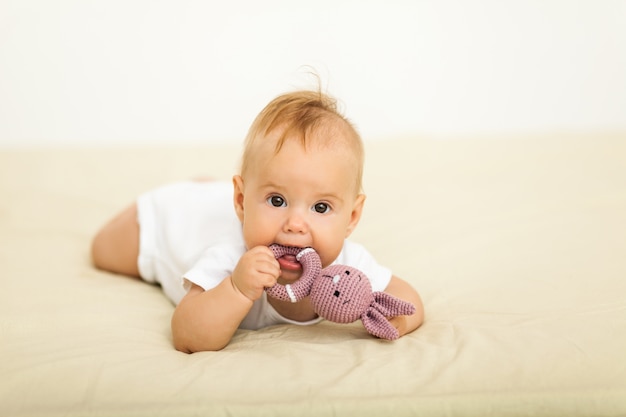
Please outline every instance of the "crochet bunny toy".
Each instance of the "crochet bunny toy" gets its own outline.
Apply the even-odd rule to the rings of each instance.
[[[398,330],[388,321],[388,317],[413,314],[416,309],[413,305],[383,292],[373,292],[368,278],[358,269],[344,265],[332,265],[322,269],[321,260],[313,248],[303,248],[288,247],[275,244],[269,246],[277,259],[285,256],[298,261],[302,266],[303,272],[301,278],[294,283],[285,285],[277,284],[265,290],[269,296],[285,301],[297,302],[308,296],[315,312],[321,317],[330,321],[338,323],[352,323],[360,318],[364,326],[369,333],[380,338],[391,340],[397,339],[399,335]]]

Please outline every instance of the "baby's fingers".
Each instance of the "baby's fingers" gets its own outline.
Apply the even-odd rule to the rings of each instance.
[[[268,274],[277,279],[280,274],[280,266],[273,253],[268,247],[264,246],[257,246],[248,252],[255,257],[255,265],[258,272]]]

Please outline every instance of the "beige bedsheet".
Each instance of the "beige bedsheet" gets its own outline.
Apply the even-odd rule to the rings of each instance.
[[[240,331],[225,350],[187,355],[173,350],[169,326],[173,307],[155,286],[92,269],[87,251],[91,236],[102,223],[142,191],[165,182],[203,175],[229,179],[237,164],[238,146],[209,146],[201,148],[15,151],[0,151],[0,416],[236,416],[241,415],[302,416],[493,416],[622,416],[626,415],[626,134],[597,134],[454,140],[400,139],[384,143],[367,143],[366,191],[369,196],[363,220],[353,237],[422,292],[427,318],[420,330],[393,343],[370,338],[359,323],[344,325],[324,323],[311,327],[278,326],[258,331]]]

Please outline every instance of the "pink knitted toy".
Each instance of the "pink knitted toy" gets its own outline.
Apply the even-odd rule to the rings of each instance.
[[[303,272],[301,278],[294,283],[285,285],[277,284],[266,290],[269,296],[285,301],[297,302],[309,295],[315,312],[321,317],[336,323],[351,323],[360,318],[364,326],[369,333],[380,338],[391,340],[397,339],[399,334],[396,328],[388,321],[388,317],[413,314],[416,309],[413,305],[383,292],[373,292],[368,278],[360,271],[355,268],[344,265],[332,265],[322,269],[320,258],[314,249],[289,247],[274,244],[269,247],[278,259],[284,256],[293,257],[302,265]]]

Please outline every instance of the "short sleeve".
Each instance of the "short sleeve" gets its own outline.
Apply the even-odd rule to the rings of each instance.
[[[392,271],[388,268],[379,264],[374,258],[362,245],[346,240],[340,254],[333,264],[338,264],[349,265],[362,271],[369,278],[373,291],[384,291],[391,279]]]
[[[212,247],[206,250],[195,263],[190,270],[185,273],[183,277],[183,284],[186,290],[190,288],[192,283],[202,287],[205,291],[213,288],[220,284],[226,278],[231,275],[238,261],[245,251],[245,245],[220,244]]]

